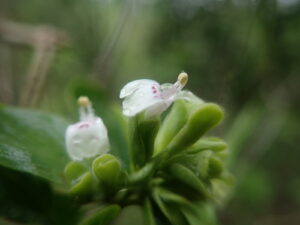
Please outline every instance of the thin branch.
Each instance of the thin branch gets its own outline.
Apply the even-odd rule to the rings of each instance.
[[[0,43],[0,101],[6,103],[11,104],[14,102],[14,98],[13,85],[12,79],[13,79],[12,75],[11,54],[10,48]]]
[[[49,69],[56,51],[57,47],[66,44],[67,39],[66,34],[60,30],[49,26],[34,26],[21,24],[5,20],[0,20],[0,37],[5,40],[17,44],[26,44],[32,46],[34,49],[33,58],[26,77],[25,84],[23,88],[20,103],[23,106],[32,106],[36,105],[41,96],[46,83],[46,80]]]

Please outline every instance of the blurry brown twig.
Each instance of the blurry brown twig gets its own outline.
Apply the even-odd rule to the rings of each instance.
[[[10,48],[5,45],[1,43],[0,44],[0,101],[6,103],[13,103],[14,101],[13,83],[12,78],[13,80],[12,73],[11,56],[11,52]]]
[[[65,44],[67,40],[66,34],[62,31],[54,27],[38,25],[39,26],[27,25],[5,20],[0,20],[0,37],[5,40],[12,43],[19,44],[26,44],[32,46],[34,50],[32,60],[28,70],[24,85],[22,89],[22,94],[20,100],[20,104],[27,107],[35,105],[41,97],[46,82],[46,78],[48,73],[49,67],[52,61],[56,51],[57,47]]]

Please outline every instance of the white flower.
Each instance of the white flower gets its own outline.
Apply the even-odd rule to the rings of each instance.
[[[71,125],[67,128],[65,136],[66,145],[68,154],[74,160],[83,160],[84,158],[88,158],[93,157],[97,155],[103,154],[109,151],[109,142],[106,128],[101,118],[95,116],[92,108],[91,103],[87,97],[80,97],[78,100],[80,107],[80,122]]]
[[[188,80],[188,76],[185,72],[179,73],[178,80],[173,84],[160,84],[153,80],[146,79],[136,80],[128,83],[121,89],[120,96],[121,99],[124,98],[123,103],[123,113],[125,116],[132,117],[143,111],[145,112],[145,117],[150,118],[159,115],[164,111],[171,105],[173,101],[179,98],[189,99],[190,92],[180,90],[184,87]]]

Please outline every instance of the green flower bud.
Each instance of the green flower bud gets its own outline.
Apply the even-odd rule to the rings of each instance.
[[[121,165],[118,159],[114,156],[110,154],[105,154],[98,157],[93,161],[92,165],[92,169],[95,175],[99,180],[101,182],[109,186],[112,186],[116,184],[121,173]]]
[[[69,183],[73,183],[77,181],[79,177],[83,175],[84,173],[88,171],[88,170],[82,163],[75,161],[70,161],[72,162],[68,163],[64,170],[64,174],[66,179]]]
[[[209,163],[208,176],[212,178],[212,177],[216,178],[215,177],[221,176],[220,175],[222,172],[224,168],[223,163],[221,160],[216,157],[212,157],[209,159]]]
[[[70,192],[71,194],[78,195],[86,195],[92,193],[96,190],[97,186],[97,182],[94,178],[90,172],[86,172],[86,173],[82,175],[82,176],[78,178],[78,182],[71,187]]]

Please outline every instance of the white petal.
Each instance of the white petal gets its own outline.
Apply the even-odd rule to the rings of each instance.
[[[96,117],[93,121],[84,121],[71,125],[67,128],[66,135],[66,142],[67,150],[70,156],[74,160],[82,160],[85,158],[93,157],[99,154],[106,153],[109,149],[109,144],[106,127],[105,126],[100,118]]]
[[[145,118],[148,119],[149,119],[161,114],[162,113],[172,104],[173,100],[171,98],[167,100],[161,100],[150,106],[145,111]]]
[[[144,88],[146,86],[150,86],[154,84],[155,85],[159,85],[156,81],[148,79],[139,79],[141,80],[137,80],[130,82],[123,87],[120,92],[120,98],[123,98],[128,96],[132,94],[139,89]]]
[[[124,99],[123,104],[123,114],[130,117],[134,116],[139,113],[145,110],[149,107],[163,100],[159,88],[159,84],[156,82],[148,82],[150,83],[145,83],[137,89],[130,95],[129,95]]]

